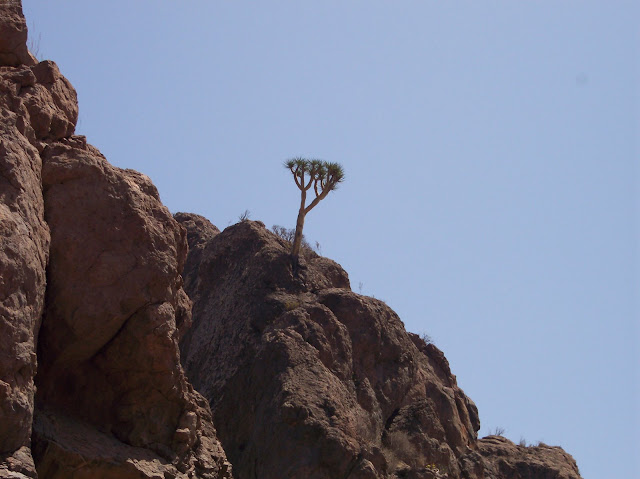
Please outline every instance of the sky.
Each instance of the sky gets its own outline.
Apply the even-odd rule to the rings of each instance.
[[[78,130],[116,166],[140,171],[152,178],[169,210],[202,214],[223,230],[245,213],[269,226],[294,227],[300,194],[282,162],[298,155],[342,163],[347,180],[306,216],[305,237],[348,271],[354,291],[384,300],[398,313],[409,331],[428,334],[445,354],[460,385],[479,407],[482,437],[500,427],[511,440],[563,446],[576,459],[584,479],[640,476],[640,353],[639,241],[640,181],[639,4],[634,1],[484,1],[277,0],[262,2],[218,0],[107,2],[23,0],[32,48],[40,59],[53,59],[78,91],[80,114]]]

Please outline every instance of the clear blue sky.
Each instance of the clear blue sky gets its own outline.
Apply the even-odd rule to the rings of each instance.
[[[223,229],[247,209],[267,225],[294,226],[299,193],[281,162],[292,156],[305,155],[343,163],[347,176],[346,183],[311,212],[305,225],[307,238],[348,270],[354,290],[383,299],[398,312],[410,331],[429,333],[448,358],[462,388],[479,406],[483,435],[498,426],[510,439],[561,445],[576,458],[585,479],[640,477],[639,366],[639,114],[640,7],[633,1],[290,1],[249,2],[216,0],[108,2],[24,0],[27,21],[42,58],[52,58],[77,89],[80,103],[80,132],[116,165],[149,174],[170,210],[200,213]]]

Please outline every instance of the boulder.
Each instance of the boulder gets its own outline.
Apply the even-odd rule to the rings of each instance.
[[[229,477],[230,468],[216,438],[207,404],[187,381],[179,362],[177,323],[189,322],[191,305],[182,288],[181,272],[187,253],[186,233],[161,203],[156,189],[147,177],[135,171],[115,168],[82,137],[72,137],[47,144],[42,153],[45,218],[51,230],[51,241],[46,304],[38,345],[40,365],[36,403],[41,416],[49,419],[35,422],[35,460],[38,471],[58,470],[88,459],[101,471],[105,461],[119,464],[113,478],[141,462],[134,460],[121,461],[132,448],[144,449],[153,462],[171,468],[175,477],[189,474],[205,478]],[[91,455],[101,442],[104,433],[110,442],[122,444],[112,456]],[[81,450],[72,440],[80,435],[94,445]],[[60,428],[46,426],[64,423],[61,418],[71,418]],[[87,434],[92,427],[96,434]]]

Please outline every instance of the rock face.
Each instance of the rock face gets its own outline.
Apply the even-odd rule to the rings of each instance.
[[[26,48],[26,26],[19,0],[0,2],[0,478],[231,479],[231,458],[237,479],[377,479],[388,478],[511,479],[580,479],[574,460],[561,449],[543,445],[527,448],[495,436],[477,441],[479,422],[476,407],[457,385],[442,351],[405,330],[398,316],[381,301],[351,292],[347,274],[334,262],[307,250],[294,274],[287,243],[258,222],[244,221],[221,232],[204,218],[190,214],[170,215],[149,178],[137,172],[113,167],[84,137],[74,135],[78,112],[75,90],[52,61],[36,62]]]
[[[184,213],[178,213],[173,217],[187,229],[187,238],[189,246],[189,252],[184,269],[190,271],[198,268],[201,258],[203,249],[206,245],[208,240],[219,233],[219,229],[205,218],[199,215]],[[184,321],[178,325],[179,334],[180,338],[191,326],[191,315],[188,315],[188,321]]]
[[[26,28],[19,1],[0,3],[0,354],[0,477],[81,478],[231,477],[230,466],[217,439],[208,403],[187,381],[179,361],[178,331],[190,323],[191,303],[183,290],[181,274],[187,254],[186,232],[160,202],[158,193],[147,177],[137,172],[115,168],[82,137],[73,135],[78,115],[76,92],[51,61],[35,63],[26,48]]]
[[[347,274],[335,262],[307,252],[296,275],[292,273],[288,244],[256,222],[243,221],[218,234],[207,221],[194,215],[179,214],[175,217],[187,228],[191,251],[184,274],[186,290],[194,302],[192,327],[181,340],[182,360],[191,382],[209,399],[220,437],[238,479],[260,478],[351,479],[401,478],[580,478],[570,456],[554,450],[555,458],[499,440],[476,440],[479,422],[475,404],[459,389],[442,352],[406,330],[398,317],[384,302],[350,292]],[[541,463],[549,475],[538,475]]]
[[[489,436],[478,441],[477,449],[467,457],[463,458],[464,477],[486,477],[516,479],[575,479],[580,478],[579,471],[574,459],[559,447],[554,447],[541,444],[537,446],[523,446],[517,445],[502,436]]]
[[[22,6],[20,1],[3,0],[0,6],[0,46],[0,66],[17,66],[23,64],[30,66],[38,63],[29,52],[26,44],[27,40],[27,25],[22,10]]]
[[[44,205],[41,187],[41,160],[37,147],[38,141],[32,126],[29,106],[45,98],[52,100],[51,89],[62,90],[67,85],[39,84],[35,72],[43,69],[20,64],[31,63],[26,47],[26,27],[20,4],[3,2],[0,6],[0,112],[0,339],[0,455],[0,477],[34,477],[35,473],[30,452],[31,426],[34,408],[34,377],[36,370],[36,338],[44,305],[45,283],[45,272],[49,251],[49,229],[44,220]],[[76,92],[66,92],[70,97]]]
[[[99,152],[79,138],[73,137],[47,145],[42,154],[45,218],[51,230],[51,241],[45,311],[38,346],[41,363],[38,378],[37,404],[43,412],[35,426],[36,440],[60,448],[60,436],[74,437],[71,430],[92,425],[126,445],[153,451],[162,470],[174,464],[174,474],[190,471],[199,477],[217,477],[225,471],[224,454],[218,444],[211,440],[211,419],[205,403],[187,382],[179,362],[177,339],[177,323],[189,322],[191,305],[182,288],[180,272],[185,261],[187,248],[185,232],[160,202],[156,189],[145,175],[129,170],[120,170],[109,165]],[[75,469],[85,456],[71,443],[63,456],[57,449],[37,447],[35,459],[39,470],[47,477],[50,470]],[[58,427],[39,427],[50,422]]]

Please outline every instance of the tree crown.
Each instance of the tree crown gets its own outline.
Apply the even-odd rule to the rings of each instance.
[[[313,185],[316,196],[320,196],[324,192],[335,190],[339,184],[344,180],[344,170],[340,164],[333,162],[328,162],[317,159],[308,159],[297,157],[287,160],[284,164],[285,168],[289,169],[292,173],[297,186],[302,190],[309,190]]]

